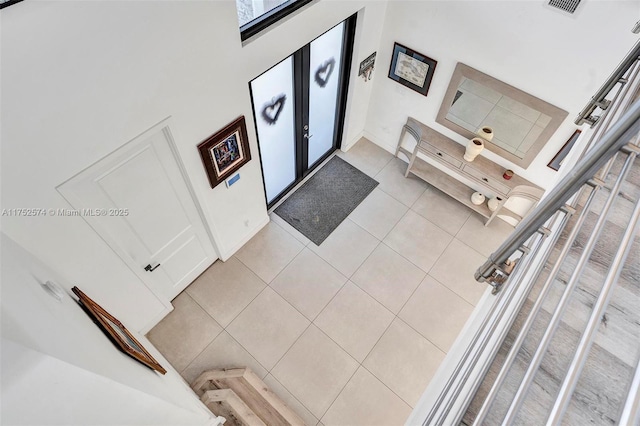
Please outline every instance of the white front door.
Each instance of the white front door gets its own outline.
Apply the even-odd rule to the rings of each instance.
[[[88,168],[60,186],[58,190],[79,213],[149,287],[162,299],[171,300],[218,258],[186,181],[174,155],[168,125],[161,123]]]

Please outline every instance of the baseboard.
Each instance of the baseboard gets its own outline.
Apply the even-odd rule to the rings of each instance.
[[[154,327],[165,317],[175,309],[170,303],[158,314],[139,331],[140,334],[145,335]]]
[[[343,142],[343,146],[340,149],[341,151],[346,152],[350,149],[364,136],[364,132],[362,131],[357,134],[357,136],[347,143],[345,145]]]
[[[375,134],[365,130],[363,132],[363,136],[370,141],[382,148],[386,151],[392,154],[395,154],[396,148],[396,144],[389,144],[382,142],[384,139]]]
[[[258,224],[253,230],[248,233],[233,247],[229,250],[224,250],[226,251],[220,253],[220,260],[226,261],[230,258],[243,246],[261,230],[265,226],[271,221],[268,215],[266,215],[265,219]]]

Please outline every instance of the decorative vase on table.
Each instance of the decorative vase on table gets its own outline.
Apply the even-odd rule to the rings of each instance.
[[[478,192],[474,192],[471,197],[471,202],[475,205],[479,205],[483,204],[485,200],[485,196],[482,193]]]
[[[465,153],[463,157],[465,161],[471,162],[477,157],[484,148],[484,140],[478,137],[470,140],[466,148]]]
[[[489,199],[487,204],[490,211],[492,212],[496,211],[498,207],[502,201],[502,198],[498,197],[494,197],[494,198]]]
[[[483,126],[478,130],[477,135],[484,139],[485,140],[491,142],[494,136],[494,133],[492,128],[488,126]]]

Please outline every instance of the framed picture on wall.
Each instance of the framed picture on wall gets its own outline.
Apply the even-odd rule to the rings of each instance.
[[[73,293],[78,297],[78,303],[81,307],[93,321],[116,346],[120,350],[131,357],[150,368],[164,374],[167,372],[136,339],[126,328],[123,324],[90,298],[75,285],[72,289]]]
[[[198,149],[212,189],[219,184],[245,164],[251,159],[248,140],[245,119],[243,115],[199,144]]]
[[[394,45],[388,77],[397,82],[425,96],[427,95],[434,73],[437,63],[437,61],[398,43],[394,43]]]
[[[552,168],[553,170],[558,171],[562,163],[569,153],[573,147],[581,132],[581,130],[576,130],[573,134],[548,164],[548,167]]]

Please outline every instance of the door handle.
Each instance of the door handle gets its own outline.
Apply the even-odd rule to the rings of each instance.
[[[304,134],[304,138],[309,139],[314,135],[312,135]]]
[[[160,266],[160,263],[157,263],[153,268],[151,264],[146,265],[144,269],[146,271],[153,272],[156,268]]]

